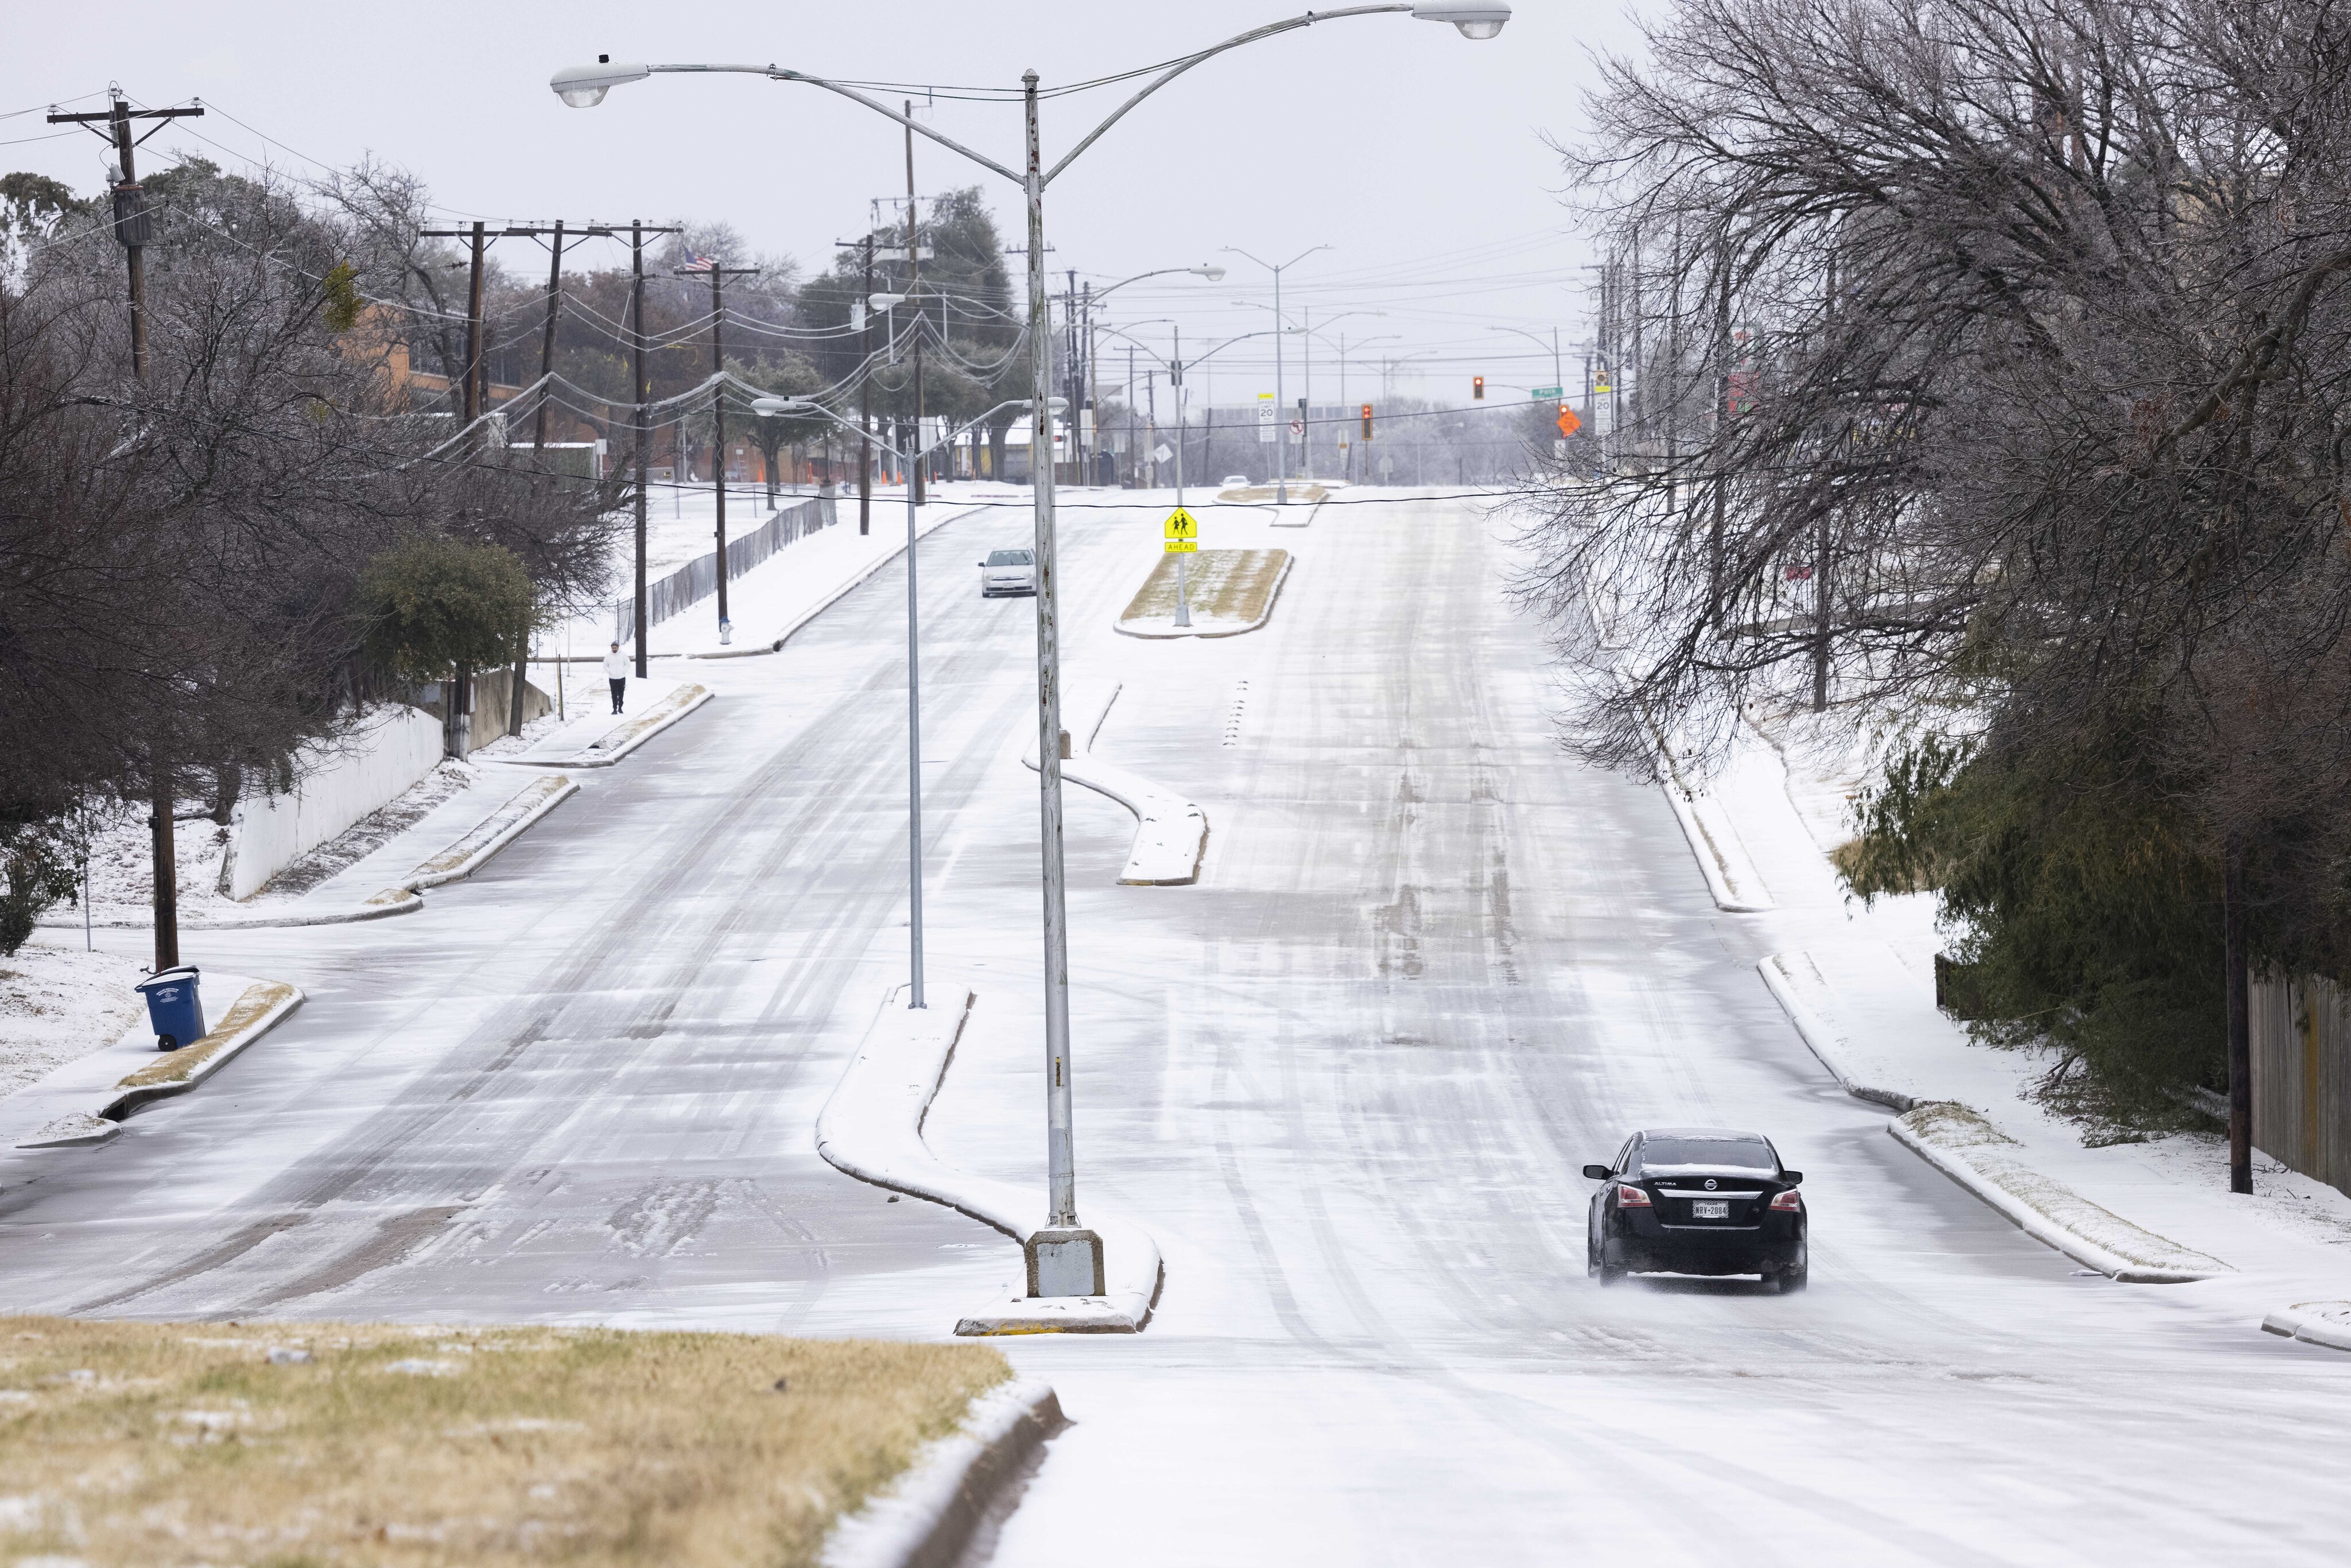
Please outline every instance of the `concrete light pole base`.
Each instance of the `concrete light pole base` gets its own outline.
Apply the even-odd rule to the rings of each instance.
[[[1103,1247],[1096,1232],[1082,1228],[1045,1228],[1032,1233],[1024,1245],[1027,1292],[1029,1297],[1101,1297],[1106,1293]]]

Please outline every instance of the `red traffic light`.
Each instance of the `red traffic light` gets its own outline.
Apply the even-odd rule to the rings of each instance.
[[[1473,400],[1483,401],[1485,389],[1484,378],[1480,375],[1473,377]]]
[[[1374,406],[1366,402],[1360,406],[1362,440],[1370,441],[1373,437]]]

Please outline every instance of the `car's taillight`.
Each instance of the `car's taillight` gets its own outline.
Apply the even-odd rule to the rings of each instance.
[[[1799,1211],[1802,1207],[1800,1193],[1792,1187],[1776,1195],[1771,1201],[1769,1207],[1775,1211]]]
[[[1646,1190],[1634,1186],[1620,1184],[1617,1190],[1617,1201],[1619,1207],[1654,1207],[1650,1196]]]

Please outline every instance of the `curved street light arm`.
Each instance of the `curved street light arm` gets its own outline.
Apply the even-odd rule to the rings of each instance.
[[[1155,269],[1123,279],[1095,292],[1092,297],[1097,303],[1110,293],[1133,282],[1156,277],[1180,273],[1198,274],[1198,267],[1177,267]],[[1219,277],[1223,271],[1219,268]]]
[[[777,80],[805,82],[850,99],[1005,177],[1016,184],[1025,183],[1023,176],[999,162],[852,88],[817,76],[774,65],[672,64],[645,67],[650,73],[713,74],[756,74]]]
[[[1039,184],[1046,186],[1113,125],[1145,99],[1178,77],[1213,57],[1242,46],[1323,21],[1353,16],[1389,13],[1411,13],[1416,7],[1411,4],[1383,4],[1315,12],[1254,28],[1180,59],[1110,114],[1044,173]]]

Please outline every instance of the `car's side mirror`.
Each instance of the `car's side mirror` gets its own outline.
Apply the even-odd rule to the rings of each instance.
[[[1803,1179],[1803,1175],[1801,1171],[1790,1170],[1783,1170],[1781,1175],[1781,1179],[1789,1186],[1800,1185]]]
[[[983,569],[987,565],[987,561],[983,560],[976,564]]]
[[[1614,1174],[1612,1168],[1606,1165],[1584,1165],[1582,1174],[1588,1179],[1604,1180],[1610,1178]]]

